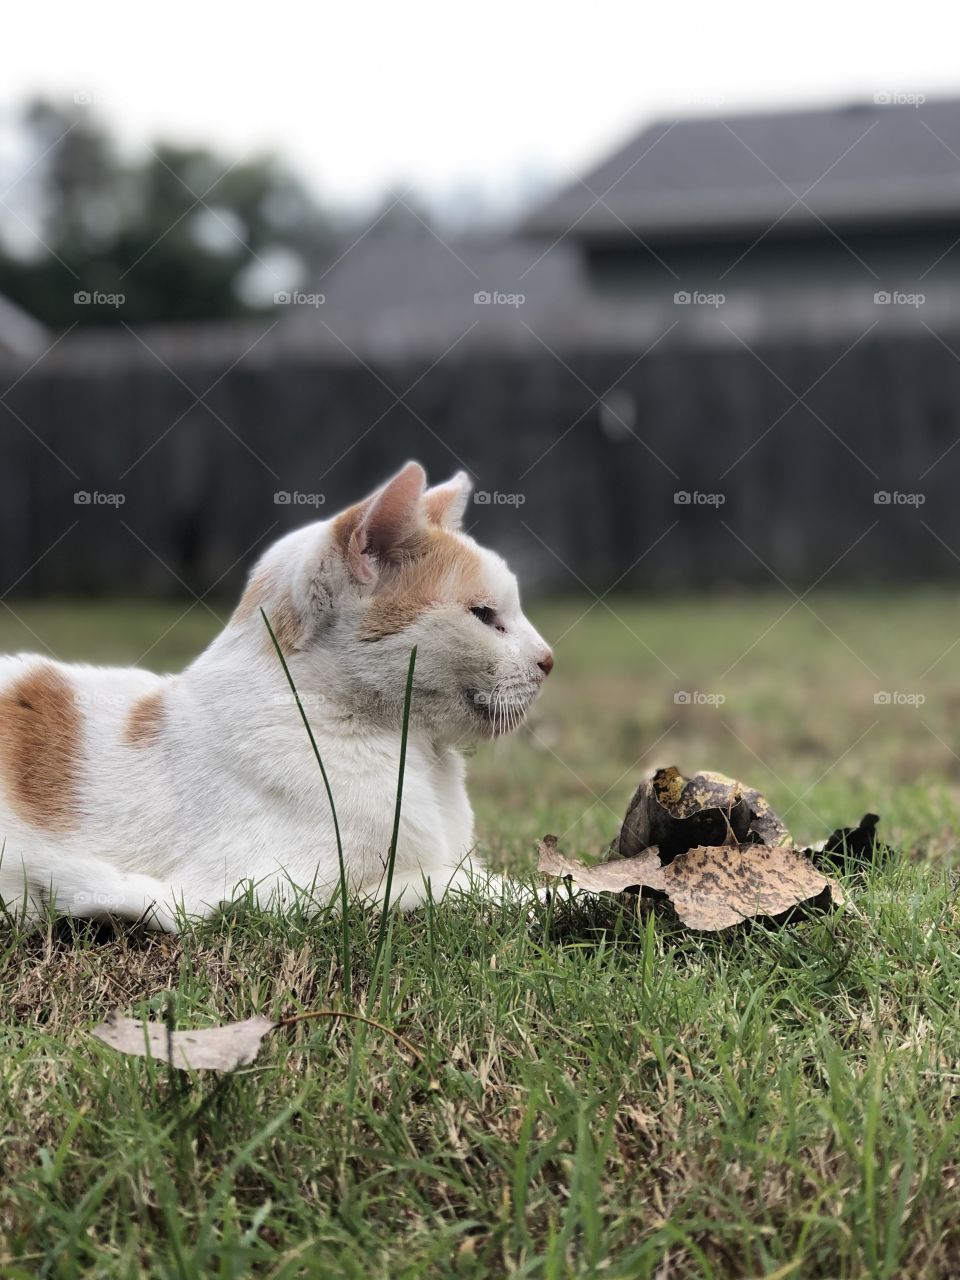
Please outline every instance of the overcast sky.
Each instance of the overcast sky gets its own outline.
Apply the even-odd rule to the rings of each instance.
[[[329,4],[290,0],[251,4],[238,0],[169,0],[160,7],[106,0],[84,5],[57,0],[43,6],[11,5],[4,8],[4,72],[0,90],[0,109],[6,114],[28,94],[91,94],[131,146],[156,137],[213,142],[232,154],[269,146],[285,154],[320,193],[340,205],[374,201],[384,190],[411,187],[434,201],[477,190],[494,206],[512,204],[522,190],[567,180],[652,118],[720,109],[729,114],[749,108],[842,102],[886,92],[945,94],[960,90],[955,38],[943,28],[951,7],[924,3],[844,6],[813,0],[784,9],[764,3],[550,3],[492,0],[478,6],[446,2]]]

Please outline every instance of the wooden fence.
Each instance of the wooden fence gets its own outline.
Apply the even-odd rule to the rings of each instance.
[[[741,349],[660,348],[637,363],[637,351],[554,355],[482,352],[447,359],[421,378],[430,362],[372,366],[301,358],[235,365],[188,347],[168,368],[118,352],[95,360],[51,357],[29,371],[3,368],[0,388],[16,383],[0,400],[0,593],[163,597],[193,592],[235,593],[259,549],[295,524],[334,513],[414,456],[439,480],[462,466],[475,475],[479,498],[468,515],[477,537],[505,553],[533,590],[678,589],[785,581],[800,592],[825,573],[830,584],[960,578],[960,359],[960,334],[867,337],[850,351],[836,341]]]

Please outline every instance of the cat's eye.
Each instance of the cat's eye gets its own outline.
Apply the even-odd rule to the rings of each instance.
[[[472,606],[469,611],[485,625],[493,625],[495,616],[495,611],[491,608],[487,606]]]

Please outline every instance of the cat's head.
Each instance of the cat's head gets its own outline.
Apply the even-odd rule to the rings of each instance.
[[[520,723],[553,665],[552,651],[523,614],[515,576],[497,554],[476,544],[460,527],[472,486],[462,471],[445,484],[427,490],[424,469],[412,462],[368,498],[327,521],[297,531],[277,543],[258,564],[235,619],[242,625],[260,624],[259,606],[267,611],[299,685],[323,697],[323,687],[335,689],[339,710],[344,702],[361,717],[399,725],[410,651],[418,647],[411,715],[439,741],[462,742],[508,731]]]

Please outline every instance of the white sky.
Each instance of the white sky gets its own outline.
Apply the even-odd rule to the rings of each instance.
[[[159,137],[215,143],[231,154],[275,147],[325,196],[338,205],[373,201],[388,188],[410,187],[435,202],[473,190],[495,207],[511,205],[524,188],[566,181],[653,117],[721,110],[846,101],[885,92],[944,94],[960,91],[953,7],[945,4],[860,3],[814,0],[787,9],[760,2],[620,3],[598,0],[586,5],[495,0],[476,6],[445,2],[337,4],[320,1],[169,0],[161,6],[106,0],[82,5],[57,0],[43,5],[5,6],[0,111],[4,116],[30,93],[99,95],[101,112],[131,145]]]

